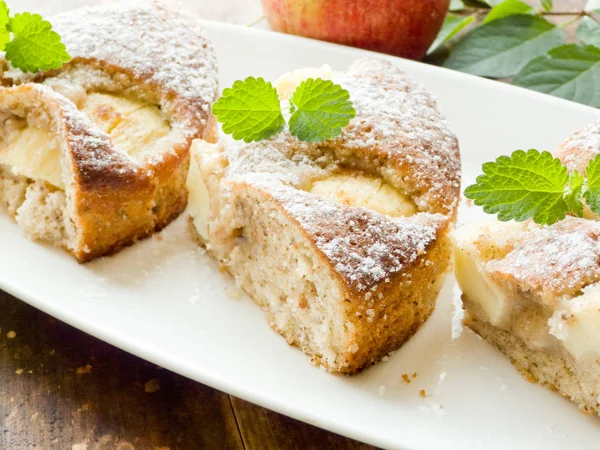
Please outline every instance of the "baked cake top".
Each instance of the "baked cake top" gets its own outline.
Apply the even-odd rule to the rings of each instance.
[[[269,139],[253,143],[231,142],[228,147],[230,165],[227,176],[243,176],[249,173],[262,173],[266,170],[274,175],[275,179],[300,187],[313,167],[323,166],[325,155],[333,155],[332,159],[341,159],[359,168],[364,166],[381,172],[384,178],[394,178],[413,199],[420,211],[453,215],[456,210],[460,193],[461,168],[458,141],[446,120],[440,113],[432,96],[426,89],[390,62],[378,59],[364,59],[354,63],[346,73],[334,74],[332,80],[347,89],[357,114],[338,137],[319,143],[300,142],[286,129]],[[269,160],[274,164],[267,168]]]
[[[487,265],[487,271],[496,279],[516,285],[520,291],[530,293],[536,300],[549,305],[565,296],[572,297],[578,295],[582,289],[590,284],[600,281],[600,223],[584,219],[569,217],[551,226],[543,227],[531,224],[525,232],[516,235],[514,248],[502,258],[490,261]]]
[[[115,4],[81,8],[53,16],[49,20],[62,39],[73,59],[59,70],[36,75],[15,73],[9,73],[15,83],[42,79],[68,70],[82,62],[111,74],[117,83],[128,81],[119,78],[117,74],[123,74],[135,84],[143,85],[158,92],[162,99],[161,103],[174,103],[174,109],[181,111],[180,117],[192,128],[204,127],[210,113],[210,106],[215,99],[218,91],[218,76],[216,56],[202,26],[194,16],[163,6],[155,2]],[[93,78],[93,74],[87,73],[88,77]]]

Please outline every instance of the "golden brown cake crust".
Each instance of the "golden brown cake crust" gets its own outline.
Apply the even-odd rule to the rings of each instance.
[[[198,21],[193,17],[157,4],[145,2],[137,4],[99,6],[71,11],[49,19],[74,58],[60,69],[33,75],[9,71],[4,73],[3,83],[20,85],[17,89],[36,91],[48,101],[48,110],[54,110],[60,133],[67,141],[74,175],[73,201],[76,208],[76,221],[81,233],[81,243],[72,253],[82,263],[98,256],[113,253],[165,226],[182,212],[188,203],[185,182],[189,168],[189,149],[193,139],[202,138],[209,127],[210,106],[217,94],[217,66],[213,49]],[[166,150],[136,162],[114,146],[109,137],[88,120],[69,101],[58,98],[64,95],[76,105],[83,94],[95,92],[106,93],[137,99],[145,103],[158,106],[171,128]],[[55,95],[42,88],[41,84],[49,86],[59,93]]]

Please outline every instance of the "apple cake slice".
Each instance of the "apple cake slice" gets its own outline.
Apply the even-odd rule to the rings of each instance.
[[[585,218],[569,217],[551,226],[539,226],[532,222],[516,223],[488,222],[462,227],[453,234],[456,278],[461,289],[466,325],[495,346],[510,359],[514,366],[530,381],[539,382],[558,392],[576,404],[583,412],[600,415],[600,223],[597,216],[588,209],[584,213]],[[600,121],[576,133],[561,145],[555,154],[571,172],[576,169],[583,173],[588,162],[600,152]]]
[[[250,297],[263,308],[272,327],[326,370],[350,374],[358,372],[401,346],[431,314],[449,262],[450,248],[447,233],[454,221],[460,186],[460,168],[458,142],[427,91],[389,62],[371,59],[355,62],[346,73],[304,71],[284,76],[278,84],[283,98],[305,77],[330,78],[349,91],[357,115],[339,137],[319,143],[299,142],[286,129],[268,140],[252,143],[237,142],[225,136],[216,144],[197,141],[192,148],[198,164],[192,164],[189,178],[191,225],[198,239]]]
[[[197,20],[182,13],[151,3],[85,8],[56,16],[50,19],[73,58],[60,69],[36,74],[26,74],[4,65],[2,80],[5,86],[0,93],[0,114],[3,118],[0,134],[0,200],[8,206],[9,213],[31,238],[50,242],[67,249],[81,262],[114,252],[166,226],[184,210],[187,204],[186,180],[189,169],[189,151],[192,140],[204,137],[210,114],[210,106],[217,95],[217,72],[214,51]]]

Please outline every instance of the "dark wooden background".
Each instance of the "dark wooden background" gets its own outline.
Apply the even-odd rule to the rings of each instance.
[[[134,450],[254,449],[370,449],[374,448],[291,419],[215,390],[142,360],[62,323],[7,294],[0,291],[0,449]],[[260,6],[255,2],[245,0],[225,1],[203,0],[195,3],[195,9],[206,17],[238,23],[249,23],[260,16]],[[86,0],[43,2],[37,0],[17,0],[18,9],[45,13],[80,5]],[[585,0],[555,0],[555,10],[565,12],[581,9]],[[554,20],[565,21],[570,17],[557,15]]]

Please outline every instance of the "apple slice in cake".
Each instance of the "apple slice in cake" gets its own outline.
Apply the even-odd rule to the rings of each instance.
[[[189,167],[189,149],[193,139],[202,138],[207,128],[210,106],[217,94],[217,72],[214,51],[197,20],[180,12],[150,3],[102,6],[71,11],[49,19],[74,58],[60,69],[36,74],[26,74],[13,70],[5,70],[2,75],[4,87],[0,93],[0,114],[3,119],[0,135],[0,200],[8,206],[8,212],[31,238],[46,241],[65,248],[81,262],[114,252],[164,227],[184,210],[187,204],[186,180]]]
[[[355,62],[346,74],[307,70],[286,76],[278,83],[281,98],[287,96],[302,79],[313,76],[330,78],[349,91],[357,115],[339,137],[319,143],[300,142],[285,130],[267,140],[248,144],[223,137],[216,145],[197,141],[193,148],[198,164],[192,164],[189,181],[193,231],[215,259],[233,276],[240,287],[265,311],[270,325],[318,364],[332,372],[355,373],[375,363],[409,339],[434,310],[436,298],[449,263],[450,249],[447,233],[454,221],[459,190],[460,170],[458,143],[428,92],[393,65],[379,60],[366,60]]]

